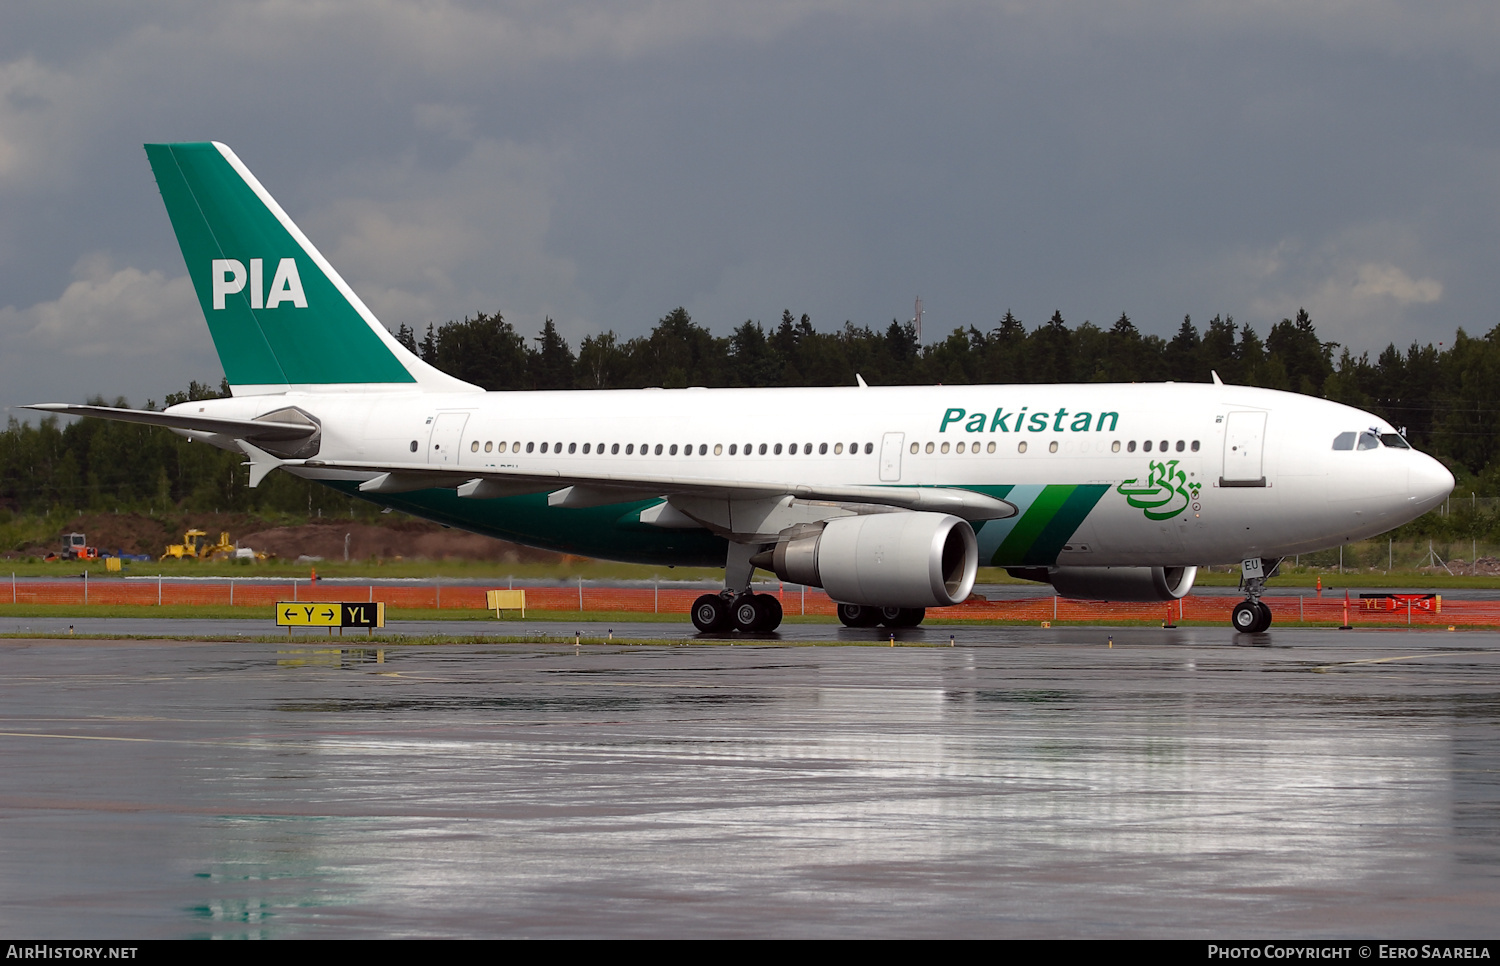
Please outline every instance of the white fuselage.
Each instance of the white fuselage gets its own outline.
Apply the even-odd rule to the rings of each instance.
[[[171,411],[249,418],[295,405],[322,424],[320,460],[607,476],[826,484],[978,488],[1017,505],[1017,515],[980,526],[981,563],[1081,566],[1200,565],[1309,552],[1377,534],[1411,520],[1439,503],[1450,492],[1454,478],[1435,459],[1395,443],[1395,429],[1378,417],[1341,404],[1285,392],[1225,385],[1169,383],[848,388],[439,393],[415,391],[293,392],[186,403]],[[369,479],[372,475],[292,465],[290,471],[312,479]],[[997,551],[1050,546],[1055,560],[996,559]],[[1388,443],[1335,450],[1339,434],[1372,432]]]

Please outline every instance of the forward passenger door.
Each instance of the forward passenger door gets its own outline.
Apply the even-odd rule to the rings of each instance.
[[[1220,486],[1241,487],[1265,487],[1266,481],[1263,470],[1263,455],[1266,412],[1229,412],[1226,418],[1224,439],[1223,470],[1220,481]]]

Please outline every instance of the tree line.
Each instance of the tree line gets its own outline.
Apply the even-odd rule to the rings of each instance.
[[[911,324],[894,321],[882,330],[847,323],[830,331],[817,330],[808,316],[785,311],[773,327],[750,320],[718,337],[679,308],[664,315],[646,335],[624,340],[611,331],[585,337],[574,351],[550,319],[529,339],[498,314],[483,313],[416,331],[402,324],[395,337],[423,359],[456,377],[489,389],[581,389],[854,385],[857,374],[871,385],[1157,381],[1208,382],[1215,372],[1223,381],[1321,396],[1375,412],[1405,430],[1413,445],[1444,460],[1459,475],[1461,492],[1500,496],[1500,427],[1494,417],[1500,394],[1500,327],[1474,338],[1460,330],[1452,345],[1389,345],[1374,357],[1320,338],[1306,311],[1274,324],[1263,338],[1249,325],[1218,315],[1201,328],[1186,317],[1170,339],[1142,333],[1125,313],[1107,328],[1088,322],[1070,326],[1059,313],[1031,328],[1009,312],[992,327],[956,329],[940,341],[921,345]],[[274,472],[258,489],[249,489],[243,457],[145,426],[81,419],[64,426],[50,416],[33,425],[12,418],[0,438],[0,508],[30,514],[68,510],[227,510],[293,514],[378,512],[331,490]],[[227,394],[228,387],[194,383],[165,397],[164,405]],[[1500,521],[1475,521],[1470,524],[1500,533]]]

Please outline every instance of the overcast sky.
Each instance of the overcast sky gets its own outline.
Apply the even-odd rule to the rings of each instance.
[[[5,2],[0,33],[0,404],[124,395],[137,404],[221,372],[140,144],[160,140],[222,140],[231,146],[391,329],[497,311],[530,336],[550,314],[571,343],[605,329],[638,336],[678,304],[718,334],[749,318],[773,325],[785,307],[821,327],[888,324],[924,298],[928,341],[957,326],[992,327],[1008,308],[1033,328],[1059,309],[1070,323],[1109,324],[1125,310],[1143,331],[1169,336],[1188,313],[1200,324],[1223,312],[1260,330],[1306,306],[1323,336],[1361,351],[1487,332],[1500,321],[1500,3],[1250,0],[1107,2],[569,2],[68,2]]]

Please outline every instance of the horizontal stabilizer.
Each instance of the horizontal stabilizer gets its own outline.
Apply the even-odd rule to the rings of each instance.
[[[209,434],[217,434],[239,439],[267,442],[284,442],[305,439],[318,432],[318,426],[310,423],[297,423],[262,420],[249,420],[88,405],[45,403],[30,405],[22,408],[67,415],[87,416]]]

